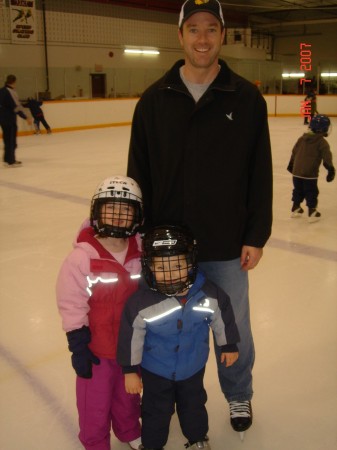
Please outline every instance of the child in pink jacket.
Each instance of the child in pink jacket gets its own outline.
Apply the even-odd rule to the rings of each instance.
[[[141,244],[137,230],[143,219],[142,195],[138,185],[133,179],[122,176],[114,176],[104,180],[97,188],[91,202],[90,226],[82,228],[72,251],[65,260],[60,270],[57,282],[57,303],[72,356],[72,365],[77,375],[76,389],[80,431],[79,438],[85,450],[110,450],[110,432],[111,428],[118,439],[129,444],[132,449],[139,449],[141,444],[140,413],[140,395],[126,394],[124,386],[124,376],[116,360],[116,351],[121,313],[127,299],[138,287],[138,280],[140,276],[140,256]]]

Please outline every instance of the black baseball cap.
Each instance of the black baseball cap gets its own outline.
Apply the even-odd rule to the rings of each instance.
[[[220,22],[222,27],[224,28],[225,24],[222,10],[221,5],[218,0],[187,0],[182,6],[180,13],[179,20],[179,30],[183,26],[184,22],[191,16],[196,13],[201,12],[207,12],[215,16]]]

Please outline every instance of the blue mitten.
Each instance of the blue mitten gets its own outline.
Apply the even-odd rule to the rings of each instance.
[[[92,364],[100,365],[100,360],[92,353],[88,346],[91,340],[91,335],[89,327],[84,326],[80,329],[74,330],[66,333],[68,342],[68,346],[69,350],[73,353],[71,358],[72,360],[72,365],[76,373],[79,377],[86,378],[92,378]]]

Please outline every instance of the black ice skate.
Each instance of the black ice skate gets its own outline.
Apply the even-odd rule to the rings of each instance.
[[[304,211],[301,207],[300,205],[294,205],[292,208],[291,218],[297,218],[302,217]]]
[[[141,445],[139,448],[141,450],[164,450],[163,446],[162,448],[148,448]]]
[[[321,216],[321,213],[316,210],[316,208],[309,208],[308,215],[308,222],[311,223],[315,222],[319,220]]]
[[[208,438],[209,437],[205,436],[204,440],[192,443],[188,442],[185,444],[185,448],[192,449],[192,450],[203,449],[211,450],[211,448],[208,442]]]
[[[230,417],[231,425],[234,430],[235,431],[240,433],[240,438],[243,442],[244,436],[244,432],[249,429],[252,424],[252,409],[250,401],[229,401],[230,413]]]

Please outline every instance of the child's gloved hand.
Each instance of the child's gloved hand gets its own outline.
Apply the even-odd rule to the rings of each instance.
[[[88,348],[82,352],[77,353],[73,353],[71,358],[73,367],[76,373],[79,377],[86,378],[92,378],[92,364],[99,365],[101,361],[93,354],[89,348]]]
[[[328,173],[326,179],[327,182],[332,182],[334,180],[335,176],[335,168],[333,167],[329,167],[328,169]]]
[[[90,329],[86,326],[84,326],[80,329],[74,330],[66,333],[68,341],[69,347],[68,345],[69,350],[73,353],[71,358],[72,360],[72,365],[76,373],[79,377],[86,378],[92,378],[92,364],[100,364],[99,358],[94,355],[88,346],[91,340],[91,336]]]
[[[292,173],[293,167],[293,162],[294,161],[290,160],[287,167],[287,172],[288,170],[291,174]]]

